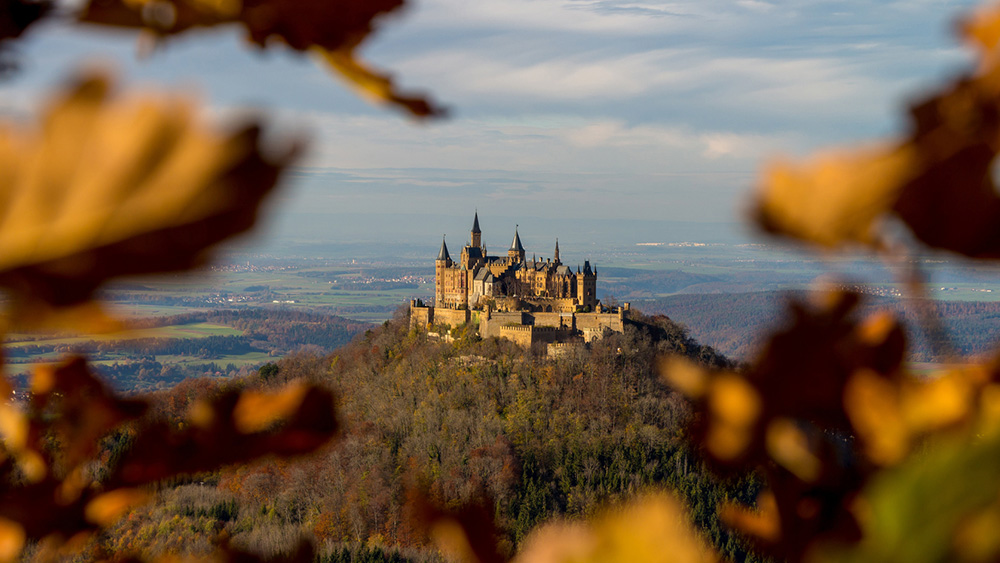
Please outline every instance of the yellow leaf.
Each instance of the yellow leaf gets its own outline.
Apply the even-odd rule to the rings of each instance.
[[[447,560],[465,563],[477,563],[478,559],[475,555],[465,531],[459,523],[452,519],[442,518],[433,523],[430,530],[430,534],[434,542],[441,550]]]
[[[792,420],[781,418],[773,421],[768,425],[766,436],[766,445],[770,457],[804,481],[813,482],[818,478],[821,468],[819,459],[810,451],[807,437],[796,425]]]
[[[25,532],[22,526],[13,521],[0,517],[0,563],[5,563],[18,561],[24,546],[26,538]]]
[[[889,465],[897,463],[909,452],[911,434],[910,429],[904,420],[896,388],[891,381],[869,370],[859,370],[848,381],[844,390],[844,409],[859,437],[865,445],[865,452],[871,460],[880,465]]]
[[[111,525],[132,508],[149,500],[150,496],[147,492],[137,489],[117,489],[99,495],[92,499],[85,507],[84,514],[87,521],[102,527],[106,527]]]
[[[257,391],[248,391],[241,394],[238,402],[233,412],[234,425],[239,432],[246,434],[264,431],[276,422],[290,418],[295,412],[311,388],[302,382],[294,382],[277,392],[268,393]]]
[[[733,374],[722,374],[712,379],[709,394],[709,409],[712,419],[706,438],[706,445],[713,455],[723,461],[730,461],[742,455],[752,439],[754,426],[757,422],[762,406],[760,396],[744,377]]]
[[[1000,4],[994,3],[993,5],[982,7],[961,22],[960,27],[962,36],[979,51],[982,58],[988,60],[995,58],[998,45],[1000,41]]]
[[[19,409],[9,404],[5,403],[0,405],[0,434],[3,438],[5,446],[12,451],[20,451],[27,447],[29,425],[26,416]]]
[[[558,523],[545,525],[533,532],[526,540],[514,563],[587,563],[607,562],[652,563],[698,563],[716,561],[716,556],[693,528],[685,511],[677,500],[665,493],[645,495],[620,508],[611,510],[591,522],[570,524]]]
[[[660,360],[659,365],[659,372],[664,381],[690,398],[695,399],[702,398],[708,389],[709,375],[705,369],[690,361],[678,356],[671,356]]]
[[[915,164],[915,155],[908,146],[884,145],[867,149],[821,154],[804,163],[774,162],[765,170],[755,206],[755,219],[765,230],[794,237],[823,246],[832,247],[847,243],[878,244],[880,237],[877,228],[878,220],[891,210],[902,184],[908,177]]]
[[[781,539],[781,521],[777,501],[773,493],[767,490],[758,496],[756,512],[745,507],[732,504],[724,505],[720,510],[720,518],[728,525],[745,533],[756,537],[768,543],[775,543]]]
[[[926,432],[946,427],[961,421],[969,414],[973,405],[973,386],[963,370],[953,369],[929,377],[921,381],[904,386],[903,391],[903,417],[911,429],[916,432]]]

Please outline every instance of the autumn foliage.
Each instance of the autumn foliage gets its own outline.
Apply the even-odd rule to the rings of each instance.
[[[467,369],[449,355],[447,380],[398,372],[396,382],[474,406],[481,397],[462,397],[492,373],[502,413],[483,411],[480,425],[507,423],[504,434],[484,435],[471,453],[448,460],[449,443],[426,444],[427,466],[412,454],[395,474],[365,475],[397,484],[393,495],[345,480],[342,502],[325,505],[308,523],[320,540],[343,537],[376,521],[368,536],[376,546],[390,528],[403,543],[435,542],[444,556],[465,561],[712,561],[719,557],[674,494],[653,491],[604,511],[580,510],[575,520],[549,523],[527,532],[544,508],[519,519],[524,506],[554,493],[537,482],[536,497],[516,497],[511,484],[537,469],[540,480],[566,477],[543,463],[556,442],[537,442],[539,427],[561,435],[600,429],[624,443],[647,447],[641,436],[664,431],[642,416],[659,416],[671,404],[649,378],[625,381],[624,374],[659,374],[669,386],[690,398],[694,414],[688,434],[708,465],[723,476],[761,475],[766,487],[753,506],[731,497],[718,516],[773,558],[794,561],[996,561],[1000,555],[1000,362],[964,359],[930,377],[917,378],[904,365],[905,336],[890,314],[859,315],[859,295],[823,289],[790,305],[788,326],[770,335],[758,358],[740,370],[684,344],[669,350],[633,343],[642,354],[600,349],[611,368],[601,373],[579,366],[579,373],[532,367],[530,386],[517,371]],[[113,277],[185,269],[204,261],[213,245],[250,227],[263,200],[302,149],[295,141],[268,153],[260,148],[261,123],[253,121],[225,130],[205,126],[192,102],[163,95],[119,96],[109,76],[80,76],[50,102],[36,128],[0,123],[0,283],[12,296],[7,324],[70,323],[90,327],[111,322],[90,301],[98,287]],[[320,466],[292,467],[281,460],[323,449],[340,429],[331,392],[314,370],[297,380],[294,357],[258,387],[217,388],[161,399],[118,397],[77,357],[36,369],[27,395],[0,405],[0,561],[17,560],[29,545],[41,559],[70,555],[88,546],[90,557],[118,557],[94,548],[96,534],[117,525],[122,543],[142,531],[137,510],[164,482],[222,470],[216,496],[190,511],[208,525],[233,516],[233,496],[260,498],[268,519],[267,496],[294,474],[319,478]],[[1000,258],[1000,201],[991,171],[1000,143],[1000,7],[993,6],[964,19],[960,36],[979,53],[978,67],[909,110],[909,130],[898,139],[821,154],[803,163],[775,161],[760,180],[753,220],[765,231],[831,249],[855,244],[894,261],[921,245],[978,259]],[[418,118],[442,115],[440,106],[423,97],[400,92],[389,78],[358,60],[357,51],[384,15],[400,10],[403,0],[88,0],[69,17],[46,1],[0,0],[0,50],[46,17],[66,17],[78,25],[134,29],[159,42],[198,27],[237,26],[254,46],[309,52],[362,94]],[[365,435],[384,431],[364,418],[380,388],[351,398],[345,407],[352,429],[344,448],[366,448]],[[413,398],[403,422],[393,455],[406,445],[403,429],[434,423],[443,431],[462,409],[435,409]],[[374,340],[357,349],[356,366],[387,370],[398,351]],[[218,560],[257,560],[218,534],[213,540]],[[181,550],[180,519],[161,523],[165,548]],[[626,408],[640,388],[663,399],[638,415]],[[393,501],[410,516],[391,523],[378,518]],[[306,541],[282,558],[312,560],[313,547]],[[563,402],[601,413],[589,419],[559,409]],[[631,483],[617,483],[613,493],[637,491]],[[689,463],[679,449],[663,459]],[[408,469],[414,475],[404,491],[398,483]],[[101,440],[121,440],[121,447],[100,447]],[[916,276],[902,273],[916,292]],[[355,511],[376,506],[367,517]]]

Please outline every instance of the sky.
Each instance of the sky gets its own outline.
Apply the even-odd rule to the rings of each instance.
[[[389,69],[409,89],[428,92],[452,110],[450,119],[422,124],[356,97],[315,61],[280,47],[261,52],[249,46],[234,27],[193,33],[169,41],[153,54],[139,57],[135,33],[77,28],[54,22],[37,28],[18,47],[22,71],[0,84],[0,113],[19,115],[36,111],[46,94],[84,64],[112,65],[129,87],[164,87],[197,93],[216,118],[259,113],[282,135],[306,135],[312,147],[277,197],[265,232],[274,237],[408,237],[436,247],[442,231],[461,240],[467,236],[473,210],[478,209],[488,245],[507,243],[514,221],[549,236],[547,221],[606,224],[625,240],[630,236],[628,219],[664,228],[663,240],[671,240],[671,224],[738,225],[762,164],[776,155],[805,155],[820,148],[891,136],[904,128],[904,105],[970,65],[970,58],[954,36],[954,21],[974,4],[970,1],[752,0],[425,0],[414,3],[402,16],[385,19],[362,55],[375,65]]]

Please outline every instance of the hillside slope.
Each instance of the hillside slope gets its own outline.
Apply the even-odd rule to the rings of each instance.
[[[450,507],[489,497],[502,535],[502,549],[510,554],[536,524],[556,516],[588,515],[600,506],[651,486],[672,486],[689,500],[695,520],[724,554],[743,561],[746,552],[716,521],[716,505],[724,498],[750,501],[757,491],[752,479],[723,486],[711,478],[687,449],[684,433],[687,405],[660,382],[652,367],[659,354],[678,353],[717,367],[729,363],[724,357],[692,340],[678,325],[663,317],[643,317],[628,325],[625,332],[595,343],[592,348],[558,360],[541,358],[506,341],[467,337],[450,344],[429,340],[425,334],[409,331],[406,318],[396,318],[329,356],[292,355],[261,376],[240,384],[267,387],[298,377],[325,382],[337,390],[341,398],[340,414],[346,428],[338,444],[319,455],[292,463],[238,467],[160,492],[159,503],[131,515],[107,540],[107,548],[151,554],[174,550],[196,552],[210,540],[205,530],[230,534],[235,543],[269,554],[288,549],[302,533],[312,533],[334,560],[436,559],[421,528],[410,519],[414,490],[424,490],[434,502]],[[192,397],[205,393],[193,382],[164,397],[164,416],[178,416]],[[156,532],[168,522],[169,533]]]

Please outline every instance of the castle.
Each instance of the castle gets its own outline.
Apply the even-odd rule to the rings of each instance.
[[[483,240],[476,211],[471,232],[470,243],[462,248],[458,261],[453,260],[444,239],[435,262],[435,304],[430,308],[418,300],[411,302],[411,325],[417,327],[434,325],[455,326],[473,321],[478,323],[479,335],[504,337],[526,345],[541,342],[557,343],[598,338],[606,331],[621,332],[627,305],[612,311],[602,307],[596,296],[597,268],[592,268],[589,259],[574,270],[561,262],[557,239],[552,259],[527,258],[516,227],[512,243],[504,256],[489,256]]]

